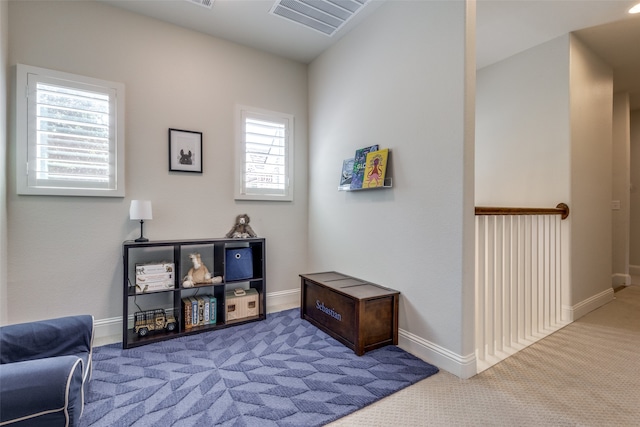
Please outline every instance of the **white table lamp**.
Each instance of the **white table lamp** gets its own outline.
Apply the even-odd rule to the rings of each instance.
[[[143,237],[143,226],[144,220],[152,220],[152,206],[150,201],[146,200],[131,200],[130,211],[130,220],[140,220],[140,237],[134,241],[137,242],[148,242],[150,239]]]

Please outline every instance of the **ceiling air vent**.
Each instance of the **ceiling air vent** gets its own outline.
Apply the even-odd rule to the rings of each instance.
[[[364,7],[369,0],[277,0],[269,13],[279,16],[295,22],[322,33],[328,36],[332,36],[358,12]]]
[[[186,1],[200,6],[205,7],[209,9],[212,9],[213,4],[214,0],[184,0]]]

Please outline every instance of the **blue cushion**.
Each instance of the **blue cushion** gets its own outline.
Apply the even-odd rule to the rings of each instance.
[[[15,426],[76,426],[83,410],[84,396],[91,373],[93,329],[93,317],[89,315],[80,315],[0,327],[0,423]]]
[[[89,314],[80,316],[72,316],[46,320],[3,326],[0,330],[0,364],[30,360],[62,355],[77,355],[90,352],[92,343],[93,319]]]
[[[60,356],[0,365],[0,423],[10,422],[12,426],[77,426],[83,409],[83,363],[81,359],[75,356]]]

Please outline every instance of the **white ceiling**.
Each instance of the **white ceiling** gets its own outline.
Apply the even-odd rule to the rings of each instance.
[[[628,15],[627,10],[639,0],[477,0],[477,67],[481,68],[537,45],[573,31],[600,56],[614,67],[615,89],[630,91],[633,109],[640,108],[640,50],[640,15]],[[215,0],[211,9],[182,0],[97,0],[141,14],[305,63],[311,61],[370,15],[385,1],[400,1],[396,0],[372,0],[334,36],[330,37],[268,13],[276,0]],[[437,1],[433,0],[411,0],[416,1]]]
[[[269,13],[276,0],[213,0],[213,7],[209,9],[184,0],[97,0],[125,9],[207,34],[305,63],[309,63],[316,57],[369,15],[381,4],[383,0],[372,0],[339,31],[332,37],[287,20]]]

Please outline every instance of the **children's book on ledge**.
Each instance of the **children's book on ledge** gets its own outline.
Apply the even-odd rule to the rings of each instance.
[[[382,149],[384,150],[373,151],[368,153],[366,159],[366,166],[363,178],[362,188],[371,188],[382,187],[384,184],[388,158],[388,149]]]
[[[391,177],[388,177],[388,166],[390,152],[389,148],[381,149],[378,144],[357,149],[353,158],[344,159],[342,167],[340,181],[338,188],[339,191],[346,191],[361,190],[377,188],[387,188],[392,186],[391,181]]]
[[[354,157],[352,157],[344,160],[340,179],[339,190],[350,190],[353,174]]]
[[[371,145],[373,146],[366,147],[356,150],[354,158],[352,180],[351,179],[350,190],[363,188],[363,181],[365,172],[367,155],[371,152],[378,150],[378,145]]]

